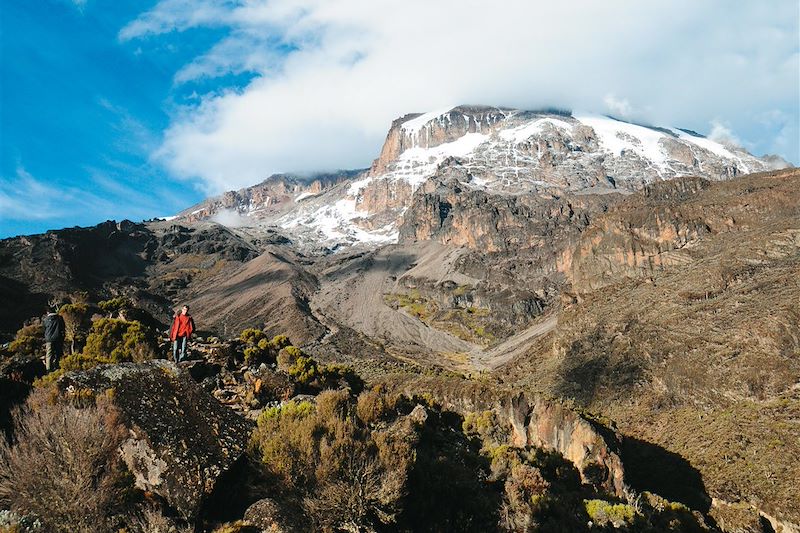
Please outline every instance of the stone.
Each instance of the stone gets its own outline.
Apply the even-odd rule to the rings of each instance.
[[[253,504],[245,511],[244,520],[249,524],[260,528],[264,531],[271,533],[290,533],[298,530],[291,525],[292,521],[288,520],[284,513],[275,501],[269,498],[265,498],[258,501]]]
[[[144,363],[126,363],[115,365],[102,365],[88,371],[65,374],[57,382],[59,390],[66,395],[90,391],[97,396],[104,394],[119,411],[130,435],[121,447],[121,455],[134,477],[136,487],[160,496],[188,521],[196,518],[205,499],[211,494],[220,475],[225,472],[244,454],[252,429],[252,424],[231,410],[222,406],[198,385],[188,373],[169,361],[154,360]]]

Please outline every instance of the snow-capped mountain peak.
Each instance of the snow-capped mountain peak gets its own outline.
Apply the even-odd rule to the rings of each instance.
[[[539,112],[483,106],[457,106],[428,113],[407,115],[394,121],[379,156],[368,171],[307,191],[295,184],[293,199],[271,215],[255,217],[258,224],[275,224],[298,239],[321,245],[364,243],[371,245],[394,242],[398,239],[398,228],[416,190],[431,178],[457,169],[464,186],[502,195],[515,195],[591,191],[634,191],[654,181],[689,175],[718,180],[776,167],[774,161],[756,157],[739,148],[727,146],[687,130],[639,125],[602,115],[556,111]],[[248,213],[259,212],[257,206],[248,205]]]

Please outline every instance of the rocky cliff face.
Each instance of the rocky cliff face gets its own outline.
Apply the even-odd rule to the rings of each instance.
[[[747,178],[708,190],[712,182],[698,178],[684,178],[647,185],[640,194],[632,196],[615,206],[607,213],[596,217],[575,244],[564,249],[557,260],[557,269],[564,273],[577,293],[586,293],[627,278],[650,277],[656,271],[693,262],[698,254],[698,247],[720,233],[742,231],[774,220],[783,220],[792,206],[794,192],[790,191],[791,183],[796,180],[796,173],[790,170],[773,172],[760,178]],[[741,194],[748,201],[736,201],[735,194]],[[774,183],[775,187],[763,187],[764,183]],[[721,192],[726,206],[720,205]],[[758,181],[760,186],[746,185]]]
[[[584,482],[598,486],[619,497],[625,497],[624,469],[619,454],[619,440],[607,427],[605,437],[599,427],[575,412],[557,403],[539,401],[532,401],[520,394],[510,399],[503,407],[503,413],[512,427],[512,444],[519,447],[532,446],[557,451],[576,466]]]
[[[588,225],[591,215],[602,212],[620,199],[621,195],[554,195],[545,193],[526,195],[496,195],[486,191],[469,187],[471,176],[460,167],[428,181],[418,189],[400,227],[400,242],[435,240],[441,243],[467,247],[485,252],[501,252],[547,246],[563,234],[576,233]]]
[[[219,196],[210,198],[179,213],[175,218],[185,223],[189,223],[210,220],[233,226],[256,225],[262,220],[270,220],[289,211],[299,202],[319,194],[360,173],[360,169],[328,174],[320,174],[306,177],[289,174],[279,174],[271,176],[259,184],[236,191],[228,191]]]

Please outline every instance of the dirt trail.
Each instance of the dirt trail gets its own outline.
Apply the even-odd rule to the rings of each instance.
[[[534,339],[540,336],[547,334],[555,328],[558,322],[558,315],[554,314],[535,324],[515,335],[498,345],[487,350],[479,350],[471,352],[471,360],[472,364],[476,369],[483,370],[493,370],[522,354]]]

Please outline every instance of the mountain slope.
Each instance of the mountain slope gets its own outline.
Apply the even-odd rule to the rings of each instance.
[[[710,495],[718,501],[712,511],[722,517],[731,509],[722,502],[741,502],[784,520],[800,523],[796,505],[800,430],[800,197],[800,170],[749,176],[721,183],[684,180],[661,184],[625,200],[594,220],[571,249],[566,267],[571,303],[561,310],[554,331],[532,342],[525,354],[500,369],[506,381],[525,389],[573,399],[577,404],[615,420],[623,433],[657,444],[687,459],[701,473]],[[644,485],[670,498],[681,490],[680,481],[657,477],[646,469],[640,474]]]

